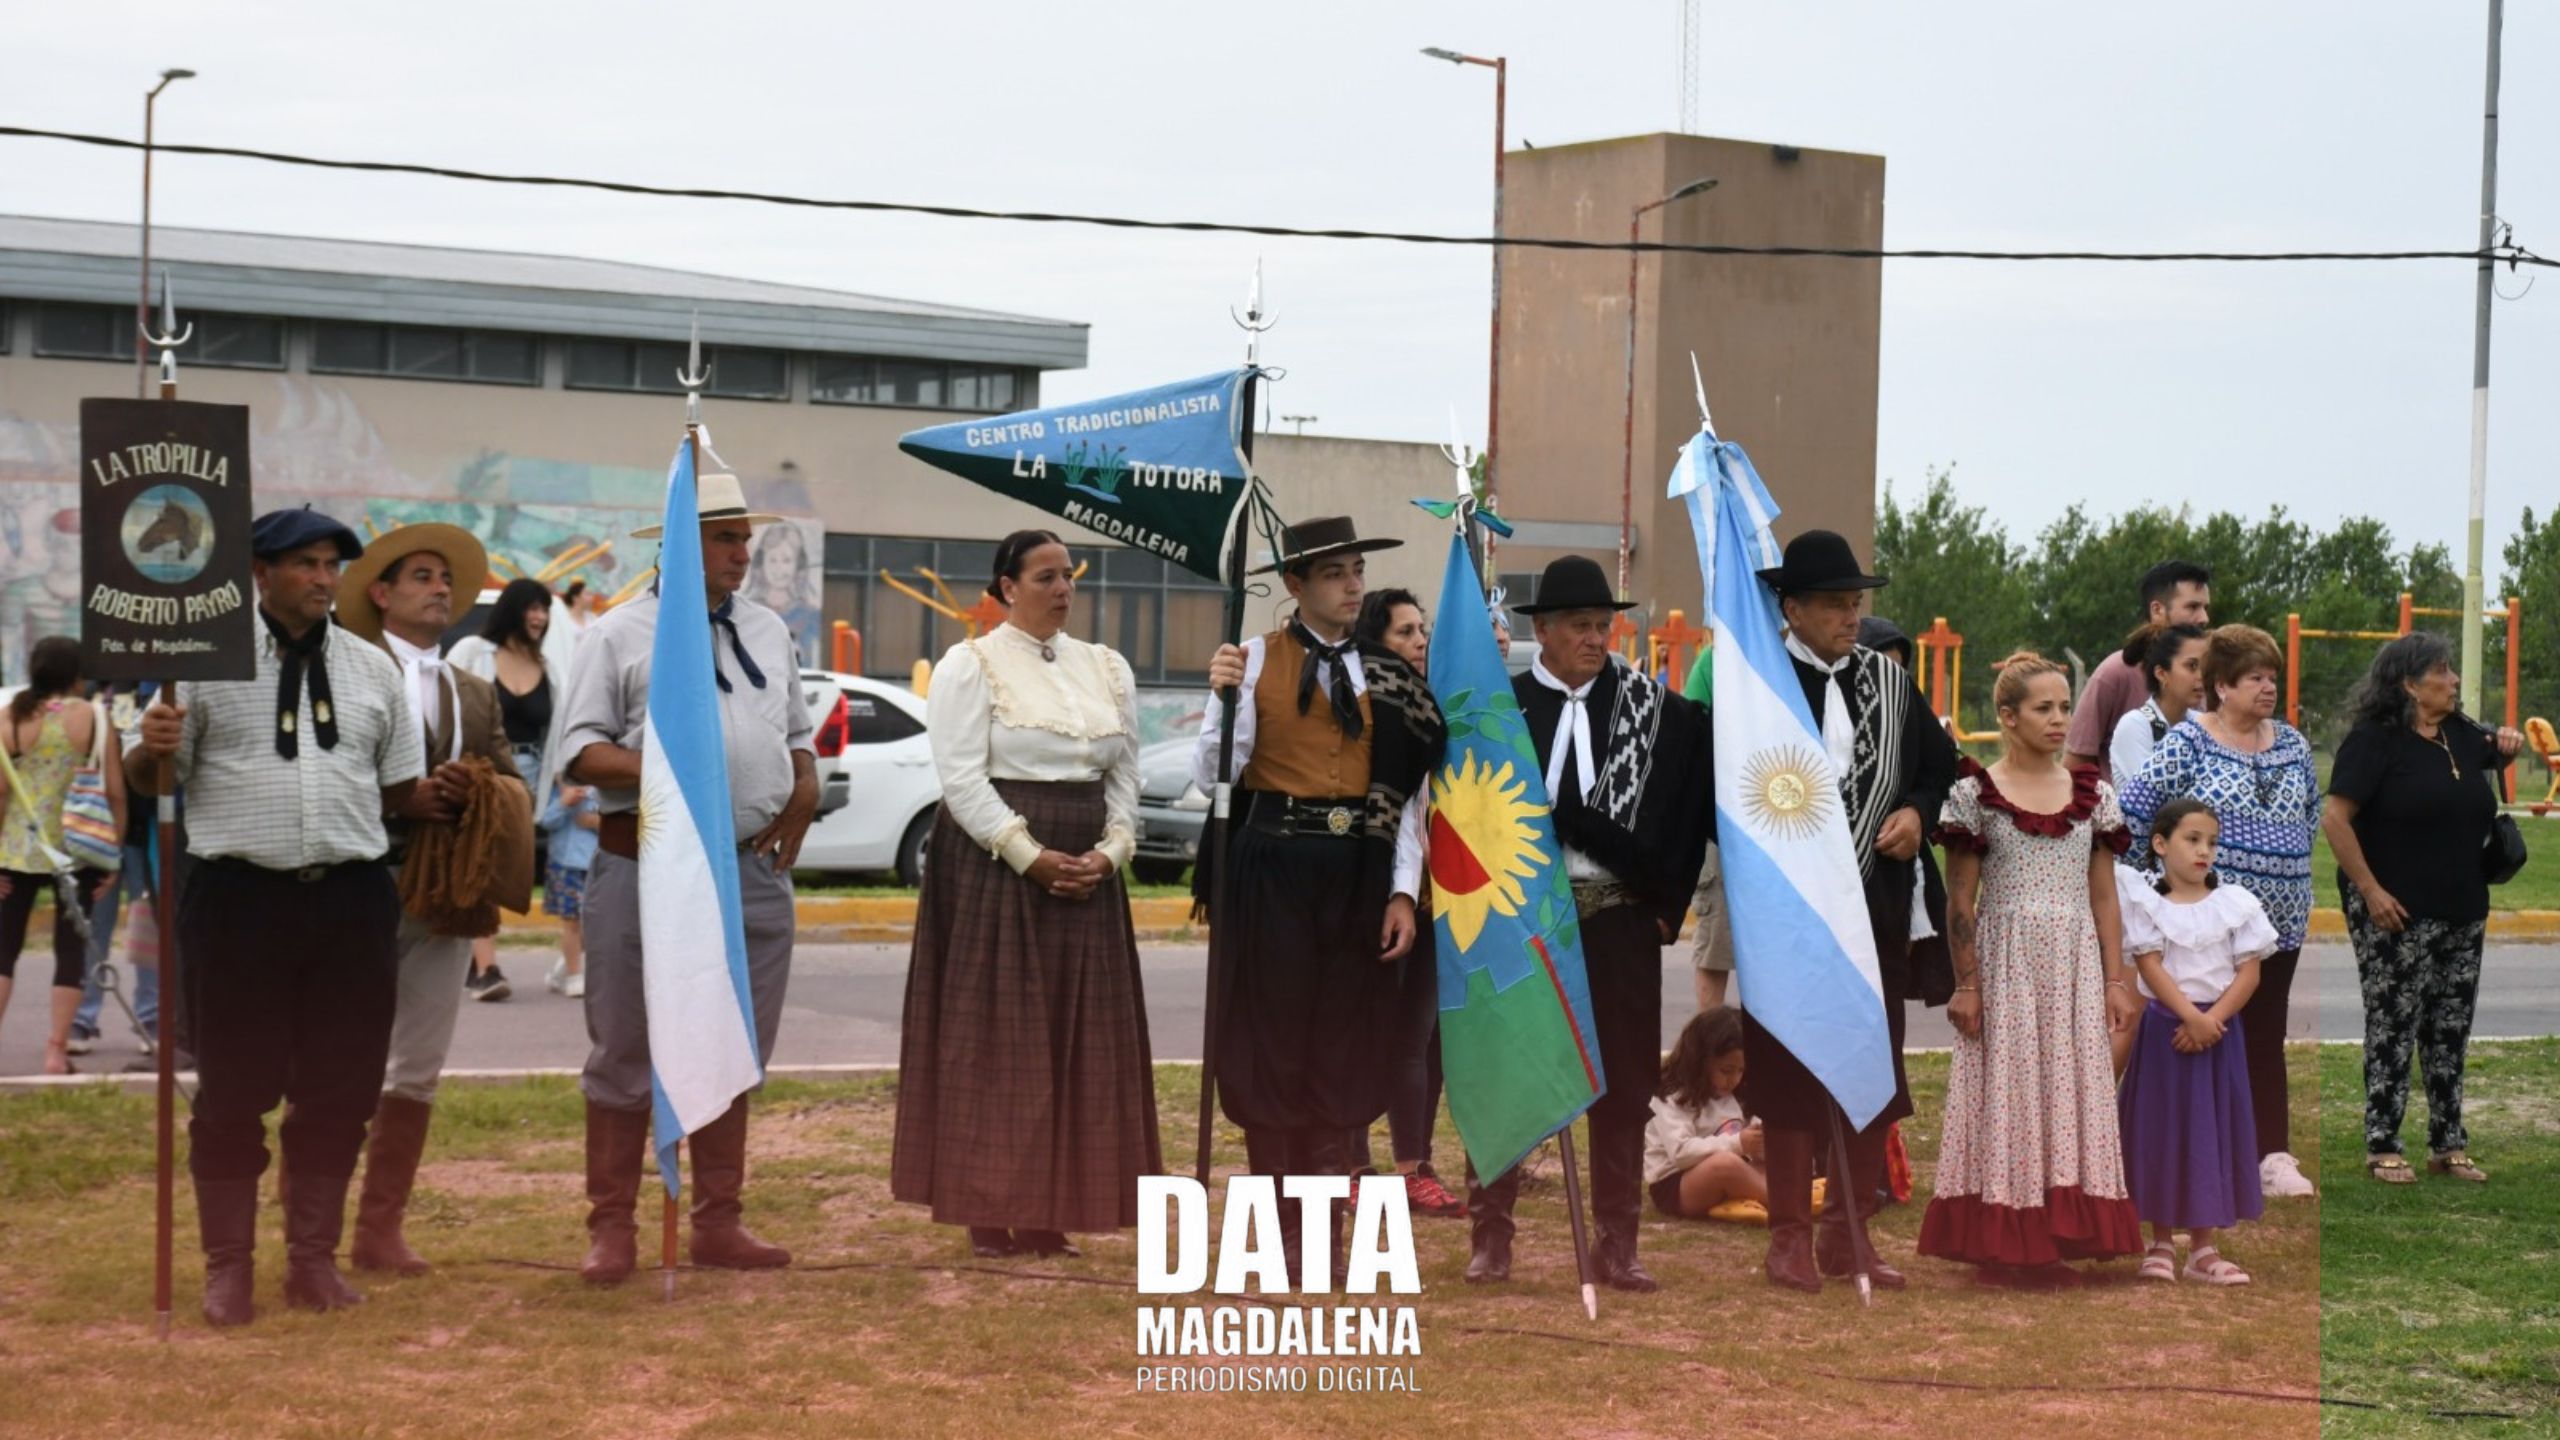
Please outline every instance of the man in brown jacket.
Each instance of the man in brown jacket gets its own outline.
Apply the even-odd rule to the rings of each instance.
[[[439,644],[457,606],[479,595],[489,571],[484,547],[470,533],[448,524],[416,524],[383,533],[347,566],[339,588],[338,624],[388,652],[401,667],[423,732],[434,804],[430,818],[392,825],[390,861],[396,868],[410,861],[430,827],[457,825],[474,790],[464,757],[485,758],[497,774],[496,802],[511,808],[498,824],[500,869],[487,901],[524,909],[531,881],[531,798],[513,763],[495,689],[488,681],[444,664]],[[430,1122],[436,1086],[454,1034],[473,938],[495,931],[495,908],[486,920],[452,934],[405,910],[400,919],[398,992],[384,1089],[372,1124],[350,1258],[361,1269],[423,1275],[430,1267],[405,1241],[401,1226]]]

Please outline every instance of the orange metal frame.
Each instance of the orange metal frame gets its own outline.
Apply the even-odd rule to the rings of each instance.
[[[2410,592],[2399,595],[2398,628],[2393,631],[2331,631],[2303,627],[2298,613],[2287,616],[2286,659],[2286,722],[2299,727],[2300,716],[2301,641],[2305,639],[2334,639],[2389,642],[2411,633],[2415,617],[2464,618],[2462,609],[2415,606]],[[2522,601],[2520,597],[2508,597],[2501,608],[2485,611],[2483,619],[2506,621],[2504,724],[2511,730],[2519,725],[2519,671]],[[2506,798],[2513,799],[2513,777],[2511,769],[2505,777]]]

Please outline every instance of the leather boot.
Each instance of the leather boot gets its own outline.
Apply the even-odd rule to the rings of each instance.
[[[210,1180],[199,1178],[194,1181],[202,1248],[206,1258],[206,1281],[202,1311],[208,1323],[219,1328],[248,1324],[254,1317],[254,1250],[260,1182],[255,1177],[243,1180]]]
[[[1497,1284],[1510,1279],[1512,1239],[1516,1228],[1513,1211],[1521,1180],[1517,1166],[1491,1182],[1480,1181],[1470,1166],[1466,1202],[1471,1238],[1471,1255],[1464,1277],[1467,1284]]]
[[[586,1188],[590,1206],[591,1247],[580,1268],[582,1278],[593,1285],[612,1286],[624,1282],[637,1266],[635,1207],[643,1180],[650,1112],[609,1109],[589,1100],[586,1105]]]
[[[1593,1258],[1595,1278],[1612,1289],[1632,1293],[1653,1293],[1660,1285],[1638,1262],[1636,1253],[1641,1216],[1642,1131],[1619,1134],[1614,1126],[1605,1135],[1597,1123],[1591,1140],[1592,1204],[1600,1244]]]
[[[349,1178],[306,1174],[294,1174],[288,1187],[285,1220],[287,1267],[284,1290],[288,1307],[324,1311],[361,1305],[366,1297],[347,1284],[337,1267],[336,1254],[343,1234]]]
[[[390,1271],[406,1276],[424,1276],[432,1267],[405,1243],[403,1220],[432,1116],[430,1104],[385,1093],[379,1102],[371,1129],[350,1254],[351,1263],[359,1270]]]
[[[689,1254],[694,1265],[707,1268],[748,1269],[780,1268],[790,1263],[789,1251],[756,1238],[741,1222],[749,1101],[741,1095],[721,1117],[688,1137],[691,1178],[695,1193],[691,1214]]]
[[[1843,1198],[1827,1205],[1819,1225],[1814,1252],[1820,1275],[1829,1278],[1851,1278],[1856,1272],[1855,1243],[1848,1224],[1849,1203],[1854,1203],[1861,1221],[1873,1215],[1879,1207],[1879,1189],[1885,1165],[1886,1139],[1883,1128],[1848,1137],[1850,1174],[1846,1184],[1836,1186],[1833,1193]],[[1907,1277],[1883,1260],[1879,1254],[1873,1257],[1866,1274],[1877,1289],[1896,1290],[1907,1288]]]
[[[1819,1293],[1822,1283],[1812,1253],[1811,1193],[1814,1163],[1814,1137],[1804,1131],[1764,1127],[1764,1160],[1767,1179],[1770,1234],[1764,1269],[1770,1283],[1808,1293]]]

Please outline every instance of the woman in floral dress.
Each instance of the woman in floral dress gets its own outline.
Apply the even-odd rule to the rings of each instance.
[[[1937,836],[1948,855],[1949,923],[1957,984],[1948,1014],[1957,1031],[1935,1188],[1918,1245],[1921,1254],[1984,1266],[1988,1275],[2030,1272],[2059,1281],[2061,1262],[2135,1255],[2144,1247],[2122,1168],[2110,1035],[2141,1012],[2120,947],[2114,860],[2131,842],[2112,792],[2091,767],[2064,767],[2071,690],[2059,665],[2022,653],[2004,664],[1994,692],[2007,752],[1990,770],[1967,759],[1945,806]]]

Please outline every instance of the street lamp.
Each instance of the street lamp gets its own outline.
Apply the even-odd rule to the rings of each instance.
[[[1487,431],[1484,453],[1486,498],[1489,504],[1498,500],[1496,457],[1498,434],[1501,281],[1503,265],[1500,240],[1502,220],[1505,109],[1507,96],[1507,57],[1478,57],[1446,48],[1426,47],[1420,52],[1427,57],[1460,65],[1477,65],[1493,69],[1496,79],[1494,145],[1494,243],[1493,247]],[[1492,537],[1489,531],[1485,539],[1488,583],[1491,578]]]
[[[135,341],[137,398],[147,398],[148,364],[142,337],[149,334],[151,193],[151,167],[154,125],[154,109],[158,95],[173,82],[194,77],[196,72],[183,68],[170,68],[162,72],[158,83],[146,94],[140,253],[140,281],[136,317],[137,330]]]
[[[1632,528],[1632,443],[1636,362],[1637,296],[1639,251],[1632,248],[1640,239],[1640,222],[1645,214],[1680,200],[1712,190],[1720,181],[1714,177],[1701,177],[1652,202],[1635,207],[1631,213],[1625,351],[1625,399],[1622,471],[1622,515],[1618,554],[1617,583],[1620,600],[1629,599]]]
[[[1291,423],[1296,426],[1295,434],[1304,435],[1306,424],[1317,421],[1321,417],[1310,414],[1286,414],[1278,417],[1281,423]]]

